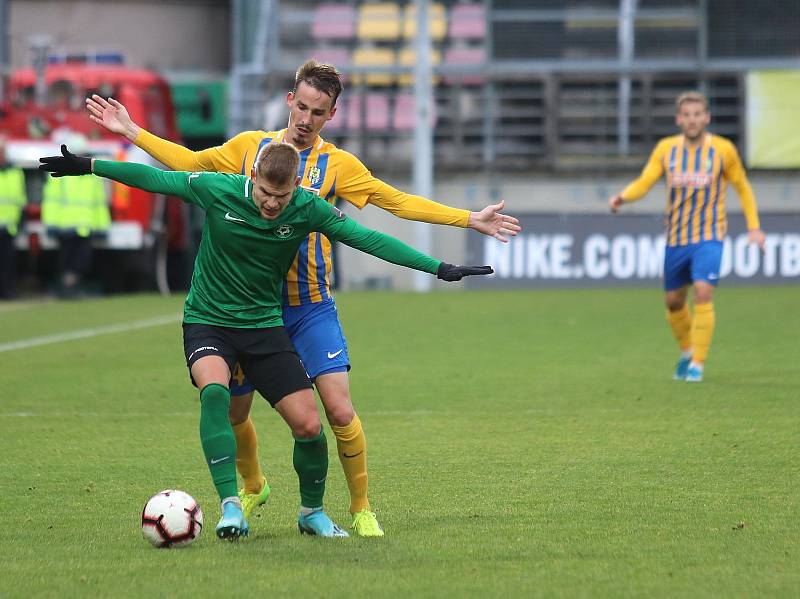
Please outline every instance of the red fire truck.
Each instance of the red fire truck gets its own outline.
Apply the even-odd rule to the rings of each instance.
[[[48,249],[53,245],[38,220],[36,170],[40,156],[57,154],[65,132],[86,136],[91,154],[98,157],[149,163],[150,158],[122,137],[110,133],[90,120],[84,104],[85,98],[94,93],[119,100],[126,106],[133,120],[158,136],[174,141],[179,140],[173,103],[168,83],[153,71],[126,67],[114,59],[111,65],[82,57],[78,59],[55,60],[51,58],[43,69],[26,68],[13,71],[6,80],[0,111],[0,130],[7,139],[7,159],[29,172],[29,203],[25,224],[18,240],[19,247],[35,252]],[[166,256],[169,249],[186,249],[185,213],[179,201],[114,183],[111,187],[112,227],[101,248],[134,254],[127,262],[138,264],[137,268],[151,271],[160,290],[166,291]]]

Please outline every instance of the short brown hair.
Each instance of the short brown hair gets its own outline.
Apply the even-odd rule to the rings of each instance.
[[[680,111],[682,104],[688,102],[697,102],[701,103],[707,112],[709,108],[708,98],[703,94],[697,91],[687,91],[680,94],[677,98],[675,103],[676,113]]]
[[[298,151],[291,145],[281,142],[272,142],[264,146],[257,157],[255,169],[257,177],[263,178],[275,185],[284,185],[290,181],[294,181],[297,176],[300,159]]]
[[[313,88],[328,95],[332,98],[332,102],[331,107],[335,106],[337,100],[342,90],[341,75],[334,66],[329,64],[319,63],[315,59],[310,59],[300,66],[296,73],[293,91],[295,94],[300,83],[304,82]]]

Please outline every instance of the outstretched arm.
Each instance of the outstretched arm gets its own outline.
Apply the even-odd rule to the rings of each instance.
[[[241,167],[233,162],[229,156],[239,155],[239,148],[228,151],[229,146],[238,144],[242,141],[238,135],[221,146],[195,152],[175,143],[161,138],[140,127],[131,119],[125,106],[113,98],[104,99],[96,94],[85,100],[90,120],[110,131],[124,136],[159,161],[172,169],[187,171],[210,171],[234,173],[239,172]]]
[[[607,202],[612,213],[616,213],[624,203],[632,202],[642,198],[647,193],[663,174],[664,170],[662,161],[663,153],[663,148],[662,143],[658,143],[654,149],[647,163],[643,169],[639,177],[632,182],[619,193],[612,195]]]
[[[68,151],[65,145],[61,145],[62,156],[41,157],[39,169],[51,173],[53,177],[70,176],[78,176],[93,173],[99,176],[114,180],[130,186],[142,189],[146,191],[168,195],[175,195],[193,203],[200,203],[196,194],[190,185],[192,174],[181,172],[169,172],[146,165],[94,159],[75,155]]]
[[[354,156],[345,152],[337,183],[336,195],[360,208],[369,203],[388,211],[400,218],[423,222],[471,228],[479,232],[493,237],[503,242],[507,242],[509,236],[514,236],[521,230],[518,219],[500,213],[504,206],[503,202],[491,205],[478,212],[454,208],[417,195],[405,193],[378,179]]]
[[[367,228],[348,218],[340,211],[324,202],[320,201],[315,206],[312,222],[313,227],[329,237],[354,248],[392,263],[437,275],[440,279],[448,281],[459,281],[463,276],[489,274],[493,272],[489,266],[467,267],[457,266],[439,261],[419,251],[391,236]]]

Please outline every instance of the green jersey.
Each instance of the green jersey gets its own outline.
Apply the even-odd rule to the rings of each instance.
[[[172,172],[137,164],[94,160],[95,174],[152,192],[177,196],[204,209],[206,214],[201,243],[195,263],[191,286],[184,305],[184,322],[240,328],[258,328],[282,326],[282,299],[283,281],[302,243],[311,232],[319,232],[332,239],[390,262],[433,274],[437,272],[440,262],[385,234],[363,227],[311,192],[298,188],[281,214],[274,221],[263,218],[252,197],[252,184],[249,178],[239,174]]]

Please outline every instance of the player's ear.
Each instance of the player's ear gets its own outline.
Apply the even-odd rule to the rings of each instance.
[[[251,166],[250,177],[253,182],[255,182],[256,176],[256,169],[254,165],[252,168]]]
[[[301,181],[301,177],[300,176],[296,176],[294,184],[295,188],[299,186]]]
[[[293,92],[289,91],[291,92],[288,92],[286,98],[286,102],[287,106],[291,107],[292,105],[293,100],[295,96]]]
[[[337,106],[335,104],[330,110],[328,116],[326,120],[329,121],[333,118],[337,110]]]

